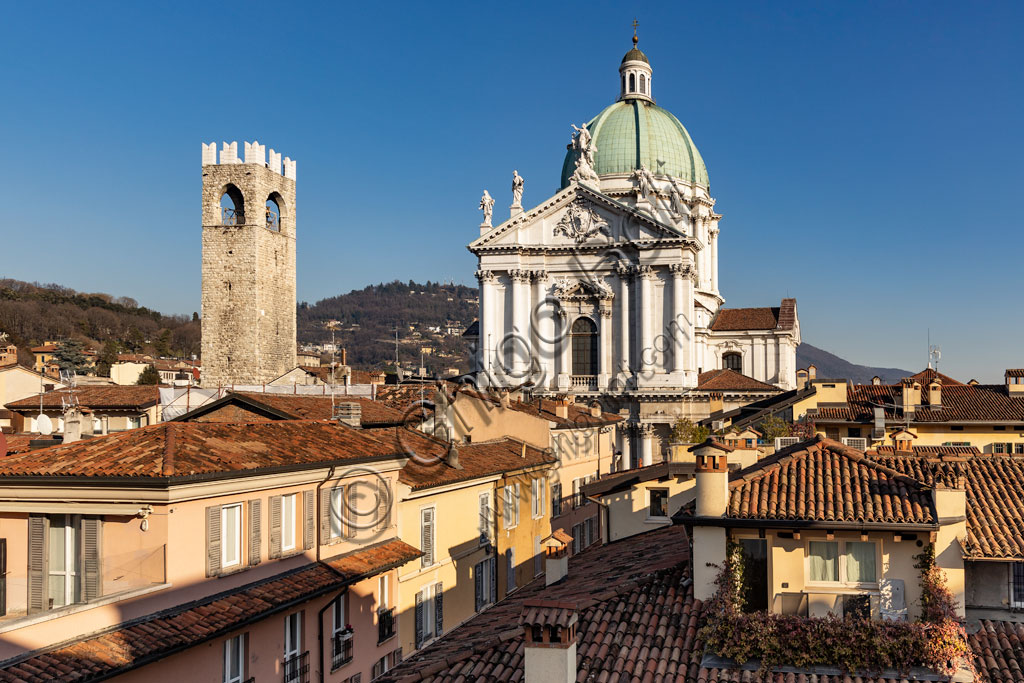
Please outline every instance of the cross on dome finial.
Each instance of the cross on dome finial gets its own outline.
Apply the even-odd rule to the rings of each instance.
[[[634,30],[633,43],[634,47],[636,47],[638,43],[637,29],[638,27],[638,21],[635,17],[632,23],[632,26]]]

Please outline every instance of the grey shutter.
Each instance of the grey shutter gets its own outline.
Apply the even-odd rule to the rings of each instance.
[[[7,612],[7,586],[6,582],[7,568],[7,538],[0,538],[0,616],[6,616]]]
[[[81,523],[82,600],[86,602],[99,598],[102,594],[101,560],[102,535],[102,519],[97,517],[83,517]]]
[[[435,635],[440,636],[443,632],[443,586],[440,582],[435,585],[435,594],[434,598],[435,610]]]
[[[561,492],[561,483],[556,483],[552,485],[551,500],[551,513],[552,517],[560,516]]]
[[[331,498],[331,489],[323,487],[320,491],[320,513],[319,517],[321,538],[323,544],[334,542],[331,535],[331,512],[330,508]]]
[[[492,604],[497,602],[497,563],[496,558],[490,558],[489,562],[491,575],[490,590],[490,601]]]
[[[475,597],[475,611],[479,612],[482,609],[484,601],[483,590],[483,572],[487,570],[487,562],[483,561],[475,566],[474,575]]]
[[[434,508],[421,509],[421,549],[424,554],[422,560],[422,566],[426,567],[434,564]]]
[[[480,543],[485,544],[490,537],[489,518],[489,496],[485,494],[480,496],[479,501],[480,505],[479,518]]]
[[[303,531],[304,549],[309,550],[313,548],[316,541],[315,510],[315,500],[313,491],[303,491],[303,498],[304,518]]]
[[[388,486],[386,481],[382,479],[378,479],[377,490],[378,495],[377,516],[377,529],[384,532],[390,525],[391,501]]]
[[[28,601],[27,610],[29,614],[42,612],[48,609],[47,582],[48,569],[47,540],[49,525],[49,519],[42,515],[29,515],[28,551]]]
[[[208,506],[206,510],[207,563],[205,576],[210,577],[220,575],[222,566],[221,535],[221,506]]]
[[[415,600],[415,640],[417,649],[421,647],[424,639],[423,628],[423,596],[422,591],[416,593]]]
[[[269,559],[276,559],[281,557],[282,535],[282,496],[272,496],[270,499],[270,521],[269,539],[270,543],[269,554]]]
[[[249,563],[252,567],[261,563],[261,527],[262,523],[261,516],[261,499],[254,499],[249,501],[248,507],[249,511],[249,532],[248,536],[249,552]]]

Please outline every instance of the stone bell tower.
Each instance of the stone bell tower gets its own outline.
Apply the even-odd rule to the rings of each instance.
[[[202,387],[268,383],[296,366],[296,162],[290,159],[281,155],[257,142],[244,142],[244,160],[238,157],[237,142],[224,143],[218,161],[216,143],[202,144]]]

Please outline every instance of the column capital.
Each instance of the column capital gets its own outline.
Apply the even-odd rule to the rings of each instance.
[[[653,424],[645,423],[638,423],[636,426],[637,433],[641,438],[648,439],[653,437],[655,432],[655,428]]]
[[[625,261],[618,261],[615,267],[615,271],[618,276],[623,279],[627,279],[633,275],[636,269],[632,265]]]
[[[657,277],[656,272],[652,266],[648,265],[641,265],[637,267],[638,276],[644,279],[651,280]]]
[[[543,284],[549,280],[549,275],[548,271],[542,269],[538,270],[531,271],[532,275],[533,281],[538,284]]]
[[[529,283],[531,278],[531,271],[527,270],[514,269],[508,271],[510,277],[514,282],[525,283]]]
[[[610,307],[604,307],[602,306],[599,310],[599,314],[601,318],[606,319],[610,319],[612,316],[612,311]]]
[[[493,282],[495,278],[495,275],[493,271],[482,269],[475,271],[475,276],[481,283],[486,282]]]
[[[714,226],[709,228],[709,233],[712,238],[716,238],[720,232],[720,228],[716,225],[718,224],[716,223],[712,225]]]

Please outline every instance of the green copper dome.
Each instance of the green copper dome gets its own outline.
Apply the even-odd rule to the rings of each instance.
[[[645,63],[649,63],[647,56],[641,51],[638,48],[634,47],[624,55],[621,63],[624,63],[628,61],[641,61]]]
[[[596,147],[594,169],[598,175],[631,173],[643,164],[655,175],[667,175],[709,187],[708,173],[700,154],[687,131],[674,115],[646,100],[631,99],[617,102],[606,108],[586,125]],[[571,148],[565,156],[561,178],[561,187],[567,187],[575,168],[576,154]]]

